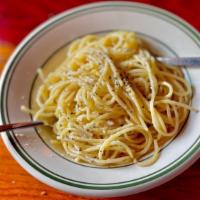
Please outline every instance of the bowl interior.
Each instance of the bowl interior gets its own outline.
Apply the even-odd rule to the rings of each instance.
[[[143,44],[153,55],[160,56],[177,56],[175,52],[168,46],[161,41],[153,37],[149,36],[146,34],[137,32],[137,36],[141,39]],[[51,128],[42,126],[35,129],[36,132],[44,143],[46,143],[49,148],[56,153],[62,157],[66,159],[68,159],[61,144],[51,142],[56,139],[56,137]],[[70,42],[68,42],[63,46],[61,47],[57,50],[51,55],[49,57],[45,62],[41,68],[45,76],[46,76],[51,72],[55,70],[66,58],[66,54],[68,45],[70,45]],[[33,81],[29,97],[29,106],[32,110],[37,111],[38,107],[36,101],[36,95],[39,88],[42,83],[42,82],[38,75],[36,74]],[[118,30],[109,30],[111,31],[107,31],[91,33],[90,34],[102,35]],[[185,75],[186,79],[190,80],[189,74],[186,68],[182,68]],[[169,144],[170,141],[166,143],[162,148],[161,146],[162,149]],[[151,155],[147,155],[144,159],[149,156]]]

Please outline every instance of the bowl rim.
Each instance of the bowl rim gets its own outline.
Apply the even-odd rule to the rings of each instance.
[[[30,173],[37,178],[44,182],[49,184],[49,178],[53,181],[59,182],[70,186],[87,189],[98,190],[104,190],[121,189],[131,187],[138,186],[142,184],[146,184],[156,180],[160,181],[168,177],[176,172],[177,176],[183,169],[187,164],[187,168],[196,160],[199,158],[200,142],[200,135],[198,138],[189,149],[185,152],[177,159],[171,163],[167,166],[153,173],[141,178],[123,182],[102,184],[98,184],[82,182],[74,180],[65,180],[62,178],[56,176],[58,175],[53,175],[48,172],[41,169],[26,157],[12,139],[12,132],[8,132],[1,135],[8,149],[16,160]],[[157,17],[159,17],[177,26],[194,40],[196,44],[200,43],[200,36],[197,30],[190,25],[179,17],[169,12],[159,8],[145,4],[120,1],[112,1],[106,2],[93,3],[82,6],[65,11],[55,16],[43,23],[31,32],[18,46],[10,58],[5,67],[3,71],[0,83],[1,105],[1,111],[3,111],[4,103],[3,98],[3,94],[5,81],[10,72],[14,69],[13,63],[23,49],[28,46],[32,40],[38,36],[46,27],[51,26],[57,23],[61,23],[63,19],[74,15],[76,18],[76,14],[81,12],[88,11],[91,9],[102,7],[129,7],[137,9],[141,12],[148,13]],[[1,112],[1,122],[6,123],[5,113]],[[47,180],[42,179],[46,177]]]

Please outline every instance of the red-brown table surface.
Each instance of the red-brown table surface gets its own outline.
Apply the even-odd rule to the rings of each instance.
[[[0,41],[5,41],[17,45],[22,40],[24,36],[40,23],[47,19],[51,16],[62,11],[76,6],[95,1],[89,0],[12,0],[0,0]],[[0,200],[30,200],[37,199],[60,200],[68,199],[71,200],[77,200],[90,199],[88,198],[80,197],[64,193],[43,184],[31,176],[13,159],[0,138]],[[139,194],[120,198],[113,198],[116,199],[133,199],[140,200],[155,199],[153,200],[162,199],[188,199],[200,199],[200,160],[182,174],[165,184],[156,188]],[[137,2],[147,3],[153,5],[166,9],[175,13],[183,18],[199,30],[200,30],[200,0],[141,0]],[[0,45],[0,53],[6,49]]]

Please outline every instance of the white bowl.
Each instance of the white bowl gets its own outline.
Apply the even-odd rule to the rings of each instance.
[[[6,123],[31,120],[30,116],[20,111],[21,104],[29,106],[31,88],[36,74],[36,70],[40,67],[60,48],[78,37],[88,34],[116,30],[129,30],[134,31],[154,45],[157,50],[162,51],[165,55],[188,56],[200,56],[200,35],[194,28],[178,17],[168,12],[161,9],[143,4],[122,2],[108,2],[106,3],[97,3],[84,6],[64,12],[48,20],[29,34],[20,44],[17,48],[7,64],[1,78],[1,119],[2,123]],[[4,142],[14,158],[18,161],[20,165],[36,178],[45,183],[58,189],[75,194],[90,196],[109,197],[127,195],[144,191],[159,185],[171,179],[179,174],[193,163],[199,157],[200,141],[200,113],[190,113],[188,120],[182,132],[166,147],[162,150],[160,158],[153,166],[143,168],[133,165],[119,168],[107,169],[92,168],[75,164],[62,157],[47,145],[36,132],[34,128],[12,131],[2,134]],[[200,109],[200,69],[187,69],[187,78],[190,78],[194,89],[194,94],[192,103],[195,108]]]

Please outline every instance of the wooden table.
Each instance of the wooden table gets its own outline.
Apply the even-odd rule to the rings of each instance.
[[[54,1],[42,0],[29,1],[25,0],[8,0],[0,2],[0,40],[7,41],[15,45],[35,26],[46,19],[50,16],[64,10],[84,3],[85,2],[93,2],[90,0],[85,1],[81,0],[58,0]],[[19,165],[11,156],[0,138],[0,200],[34,200],[38,199],[59,200],[77,200],[90,199],[67,194],[61,192],[41,183],[31,176],[23,169]],[[133,199],[138,200],[156,200],[160,199],[165,200],[176,199],[185,200],[191,200],[200,199],[200,160],[181,175],[169,182],[161,186],[146,192],[122,198],[113,198],[116,199],[125,199],[129,200]],[[181,0],[142,0],[139,2],[145,2],[159,6],[174,12],[184,18],[199,30],[200,30],[200,2],[196,0],[185,1]],[[5,50],[5,48],[0,46],[0,50]]]

